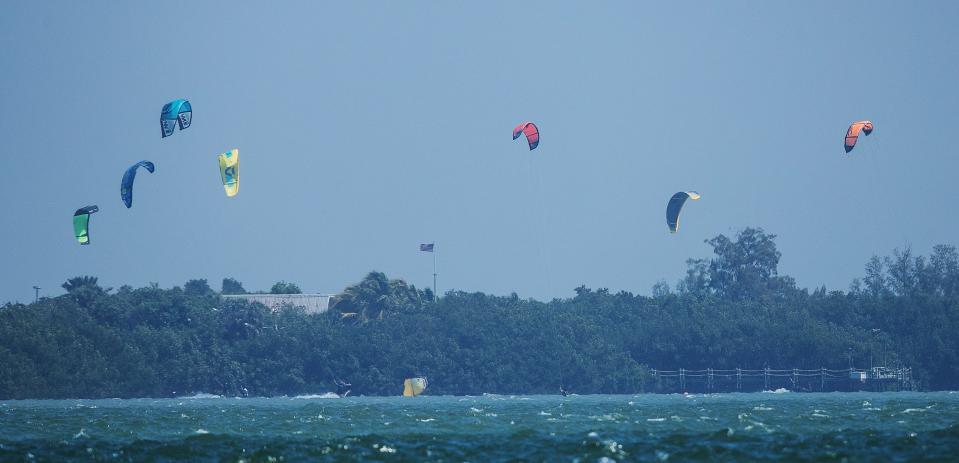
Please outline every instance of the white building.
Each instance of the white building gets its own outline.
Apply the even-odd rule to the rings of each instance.
[[[303,307],[307,314],[323,313],[329,309],[330,301],[333,295],[317,294],[241,294],[239,295],[221,295],[225,299],[240,299],[260,303],[272,310],[276,311],[285,306]]]

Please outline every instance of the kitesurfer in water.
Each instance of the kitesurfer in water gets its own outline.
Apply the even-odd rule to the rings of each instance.
[[[351,383],[335,378],[333,380],[337,388],[336,393],[339,397],[344,398],[350,394],[351,390]]]
[[[564,397],[569,396],[570,393],[561,385],[559,389],[560,391],[560,392]]]

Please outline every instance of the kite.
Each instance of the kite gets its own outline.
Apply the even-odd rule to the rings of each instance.
[[[89,220],[91,214],[98,212],[98,207],[95,205],[94,205],[81,208],[75,211],[73,218],[75,236],[78,242],[82,245],[90,245],[89,228]]]
[[[537,126],[531,122],[525,122],[518,125],[513,131],[513,140],[517,139],[522,133],[526,136],[530,150],[534,149],[538,146],[540,137]]]
[[[873,126],[872,121],[864,120],[862,121],[855,122],[849,126],[844,143],[845,152],[848,153],[854,148],[857,142],[860,132],[868,136],[873,130]]]
[[[238,193],[239,183],[239,170],[238,149],[234,149],[218,155],[218,159],[222,182],[228,197],[233,197]]]
[[[136,176],[137,169],[141,167],[145,168],[148,172],[153,173],[155,169],[155,167],[153,163],[149,161],[140,161],[127,169],[123,176],[121,183],[121,198],[128,209],[132,207],[133,194],[132,190],[134,181]]]
[[[690,191],[686,192],[678,192],[671,197],[668,203],[666,211],[666,221],[671,233],[677,233],[679,226],[679,219],[680,213],[685,203],[688,199],[699,200],[701,196],[696,191]]]
[[[192,108],[190,102],[184,99],[177,99],[163,106],[161,113],[161,138],[169,137],[173,133],[178,124],[181,131],[189,127],[192,119]]]

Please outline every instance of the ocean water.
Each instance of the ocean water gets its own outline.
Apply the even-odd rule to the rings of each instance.
[[[531,396],[490,395],[470,397],[362,397],[339,399],[330,394],[274,398],[223,398],[207,395],[177,399],[0,401],[0,460],[7,461],[286,461],[568,461],[591,462],[630,461],[959,461],[959,394],[943,393],[769,393],[701,395]]]

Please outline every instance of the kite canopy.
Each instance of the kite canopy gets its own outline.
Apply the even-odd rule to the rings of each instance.
[[[91,214],[98,212],[98,207],[95,205],[90,205],[76,210],[73,217],[75,236],[78,242],[82,245],[86,245],[90,244],[89,229],[89,219]]]
[[[517,139],[523,133],[526,137],[529,145],[529,149],[532,150],[538,146],[540,136],[537,126],[531,122],[525,122],[518,125],[513,131],[513,140]]]
[[[161,113],[161,126],[162,134],[161,138],[167,137],[173,134],[176,126],[179,125],[180,130],[184,130],[190,126],[192,118],[192,108],[190,102],[184,99],[177,99],[163,106]]]
[[[155,169],[155,167],[153,163],[149,161],[140,161],[127,169],[124,174],[121,183],[121,198],[128,209],[132,206],[133,195],[132,190],[134,181],[136,176],[136,172],[139,167],[145,168],[148,172],[153,173]]]
[[[854,148],[857,142],[860,132],[868,136],[873,130],[873,122],[866,120],[855,122],[849,126],[844,143],[845,152],[848,153]]]
[[[404,381],[404,388],[403,395],[406,397],[414,397],[419,395],[428,387],[428,382],[426,378],[422,377],[418,377],[414,378],[409,378]]]
[[[233,197],[238,193],[239,183],[239,170],[238,149],[234,149],[218,155],[218,160],[222,182],[228,197]]]
[[[668,203],[666,211],[666,221],[671,233],[677,233],[679,226],[679,217],[682,209],[685,203],[688,199],[699,200],[701,196],[696,191],[690,191],[686,192],[678,192],[671,197]]]

